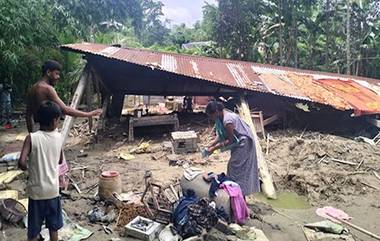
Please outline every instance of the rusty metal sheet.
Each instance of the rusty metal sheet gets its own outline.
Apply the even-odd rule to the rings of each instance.
[[[288,78],[286,74],[285,74],[264,73],[259,75],[260,78],[265,85],[272,93],[285,96],[311,101],[310,97],[306,97],[305,93],[296,85]]]
[[[98,44],[92,44],[85,43],[81,44],[72,44],[60,46],[62,49],[81,53],[98,55],[110,58],[150,67],[152,68],[182,75],[201,79],[228,86],[257,91],[268,92],[255,73],[247,66],[247,62],[237,61],[231,61],[223,60],[221,64],[217,59],[195,56],[182,55],[169,53],[164,53],[147,50],[121,48]]]
[[[379,99],[380,93],[380,81],[367,78],[306,70],[263,64],[252,63],[248,62],[213,58],[166,53],[148,50],[124,48],[90,43],[62,45],[63,50],[104,57],[118,60],[180,75],[207,81],[228,87],[232,87],[238,89],[263,92],[297,99],[309,101],[331,106],[339,110],[354,110],[355,114],[380,113]],[[366,96],[369,98],[350,98],[351,93],[346,92],[337,87],[337,83],[342,83],[342,81],[347,81],[340,87],[345,86],[350,81],[350,85],[355,84],[355,89],[360,92],[360,96]],[[368,108],[367,103],[370,99],[374,101]],[[372,94],[368,96],[369,90]]]
[[[338,96],[347,101],[350,105],[354,107],[354,115],[358,116],[366,114],[372,114],[379,113],[380,107],[380,96],[375,92],[371,90],[367,89],[363,87],[357,83],[351,80],[345,80],[345,81],[334,79],[336,80],[326,79],[322,79],[318,81],[318,82],[328,89],[335,93]]]
[[[333,92],[329,91],[321,85],[316,82],[313,77],[309,75],[302,75],[294,73],[288,73],[288,77],[297,87],[299,89],[303,91],[305,95],[316,102],[332,106],[339,110],[348,110],[352,109],[349,103],[344,99],[337,95]]]

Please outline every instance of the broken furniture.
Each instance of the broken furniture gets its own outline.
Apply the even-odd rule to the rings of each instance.
[[[188,180],[184,177],[181,178],[180,183],[182,189],[185,194],[186,190],[190,189],[194,190],[195,194],[200,198],[205,197],[209,197],[209,190],[211,183],[206,182],[203,178],[203,175],[199,175],[190,181]],[[225,211],[228,215],[231,215],[230,204],[230,198],[228,194],[222,189],[217,190],[217,197],[212,201],[215,201],[217,207],[223,207]]]
[[[197,142],[198,138],[196,133],[194,131],[178,132],[172,132],[171,134],[172,140],[172,144],[174,153],[178,154],[196,152],[198,149]]]
[[[139,216],[138,216],[125,226],[125,234],[142,240],[147,241],[153,241],[159,233],[164,227],[164,226],[158,223],[146,218]]]
[[[129,122],[129,133],[128,140],[130,141],[134,141],[134,128],[137,127],[150,126],[169,125],[173,125],[173,128],[176,132],[179,128],[179,122],[178,118],[176,114],[172,114],[174,115],[168,115],[150,116],[146,116],[138,118],[134,117],[130,117]]]
[[[360,141],[362,141],[371,145],[378,145],[376,144],[380,143],[380,130],[379,132],[375,137],[371,139],[371,138],[364,137],[364,136],[355,137],[354,139]]]
[[[277,120],[281,117],[281,114],[275,114],[265,119],[264,120],[263,112],[261,111],[251,111],[251,117],[256,129],[256,133],[261,133],[263,137],[263,139],[266,139],[265,130],[265,126]]]
[[[144,205],[150,218],[164,224],[170,223],[171,216],[172,212],[172,205],[182,196],[182,192],[180,188],[179,184],[164,186],[154,183],[150,181],[151,176],[146,176],[145,183],[146,187],[142,196],[141,201]]]

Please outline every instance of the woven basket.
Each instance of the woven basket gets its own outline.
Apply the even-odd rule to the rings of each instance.
[[[24,206],[19,202],[13,199],[9,198],[8,199],[4,199],[0,201],[0,213],[3,218],[9,222],[14,223],[16,223],[20,221],[25,215],[26,217],[27,212]]]

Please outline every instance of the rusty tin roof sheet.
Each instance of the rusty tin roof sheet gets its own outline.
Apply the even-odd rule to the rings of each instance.
[[[380,81],[374,79],[331,73],[313,71],[241,61],[175,54],[140,49],[122,48],[100,44],[88,43],[82,43],[78,44],[70,44],[61,46],[61,49],[85,54],[96,55],[119,60],[181,75],[208,81],[219,84],[245,90],[264,92],[293,98],[315,102],[331,106],[339,110],[354,110],[354,114],[357,115],[380,113]]]

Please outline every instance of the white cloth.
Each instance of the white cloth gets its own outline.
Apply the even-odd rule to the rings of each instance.
[[[194,167],[189,167],[184,169],[184,177],[189,181],[190,181],[196,178],[198,175],[203,173],[204,171],[201,169]]]
[[[50,132],[42,131],[38,131],[30,134],[31,138],[31,151],[29,157],[28,167],[29,171],[29,176],[27,188],[27,193],[30,198],[34,200],[41,200],[54,198],[59,196],[58,166],[62,147],[62,135],[56,130]]]

